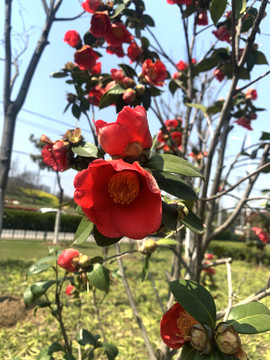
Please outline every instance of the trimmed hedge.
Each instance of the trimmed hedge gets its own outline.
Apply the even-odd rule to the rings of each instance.
[[[243,260],[254,263],[258,264],[262,261],[264,265],[270,265],[270,246],[266,245],[264,249],[261,249],[256,246],[251,246],[244,242],[219,241],[213,241],[208,245],[208,250],[219,258],[231,257],[235,260]]]
[[[42,231],[54,231],[55,217],[57,213],[43,213],[31,211],[4,209],[3,225],[3,229],[29,230]],[[61,232],[76,232],[78,226],[81,220],[81,216],[61,214],[60,229]]]

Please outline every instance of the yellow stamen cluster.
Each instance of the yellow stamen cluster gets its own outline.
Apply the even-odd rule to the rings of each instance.
[[[135,172],[131,171],[124,170],[113,175],[110,179],[108,183],[108,191],[109,195],[113,200],[116,203],[124,205],[128,204],[134,201],[137,196],[138,196],[140,189],[139,177]]]

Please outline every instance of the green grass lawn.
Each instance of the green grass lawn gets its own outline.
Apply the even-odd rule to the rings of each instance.
[[[148,356],[137,324],[133,317],[123,285],[119,277],[113,276],[109,294],[104,299],[104,293],[97,291],[97,299],[100,306],[100,313],[108,342],[118,345],[119,353],[118,360],[147,360]],[[32,316],[33,310],[29,313],[27,318],[19,322],[11,328],[0,328],[0,359],[8,360],[17,357],[23,360],[35,360],[42,347],[60,339],[57,325],[47,309],[39,309],[36,316]],[[49,272],[26,277],[27,267],[35,260],[47,255],[47,244],[42,242],[26,241],[0,241],[0,295],[9,294],[22,296],[24,289],[32,283],[46,278],[53,274]],[[163,314],[150,281],[141,282],[141,275],[143,260],[141,254],[134,253],[123,259],[132,292],[150,337],[152,343],[157,350],[160,346],[159,323]],[[266,285],[269,275],[270,267],[258,267],[245,262],[235,261],[232,265],[233,287],[236,299],[240,301],[252,293],[258,291]],[[73,338],[78,328],[86,328],[94,334],[100,334],[98,323],[95,313],[91,291],[81,294],[84,300],[81,315],[77,306],[71,299],[64,295],[64,300],[67,305],[64,315],[69,335]],[[165,306],[168,293],[168,289],[164,273],[170,270],[171,254],[169,250],[160,249],[153,254],[150,266],[150,270],[152,274],[162,302]],[[243,346],[248,353],[251,360],[270,360],[270,332],[253,336],[241,335]],[[216,302],[218,311],[227,306],[227,281],[225,264],[217,267],[217,272],[215,276],[218,287],[211,292]],[[95,245],[88,243],[78,250],[90,256],[102,255],[102,250]],[[112,262],[108,267],[112,273],[117,275],[117,262]],[[270,308],[270,297],[261,301]],[[115,253],[112,245],[109,255]],[[122,250],[127,250],[128,246],[122,246]],[[104,359],[98,355],[97,359]],[[64,247],[70,247],[70,243]]]

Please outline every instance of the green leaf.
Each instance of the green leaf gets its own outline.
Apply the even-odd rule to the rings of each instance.
[[[38,274],[45,271],[51,267],[52,267],[52,265],[45,263],[38,263],[33,265],[28,268],[27,275],[33,275]]]
[[[201,111],[205,114],[206,112],[207,107],[206,109],[206,107],[200,104],[185,103],[185,105],[189,106],[190,107],[195,108]]]
[[[153,19],[149,15],[143,14],[145,15],[142,15],[141,19],[148,25],[151,27],[154,27],[155,25],[155,23]]]
[[[176,221],[177,214],[173,210],[167,203],[163,202],[162,203],[162,224],[163,224],[172,230],[176,230],[177,224],[177,219]]]
[[[59,254],[57,253],[56,255],[52,256],[48,256],[41,259],[37,261],[37,264],[48,263],[52,261],[57,261],[58,257]]]
[[[157,241],[157,245],[179,245],[179,242],[173,239],[167,238],[162,238]]]
[[[174,95],[175,91],[181,87],[176,83],[176,81],[172,79],[169,83],[169,88],[170,92]]]
[[[76,154],[83,157],[97,157],[98,155],[98,151],[99,151],[98,147],[93,144],[89,142],[81,142],[81,145],[77,146],[72,146],[72,151]]]
[[[145,89],[145,92],[143,98],[143,106],[146,110],[150,107],[151,103],[151,99],[150,90],[147,86]]]
[[[110,15],[110,19],[114,19],[115,18],[120,14],[121,14],[122,11],[125,10],[126,7],[124,3],[120,3],[115,9],[114,13],[111,17]]]
[[[89,332],[89,331],[84,329],[80,329],[76,335],[76,340],[80,345],[84,346],[88,344],[95,346],[96,346],[99,336],[94,335]]]
[[[210,12],[212,20],[214,23],[216,25],[218,21],[224,13],[227,5],[227,0],[212,0],[210,7]]]
[[[198,170],[198,169],[187,161],[179,157],[173,155],[165,154],[159,154],[161,155],[156,155],[150,158],[145,165],[145,167],[154,170],[169,172],[192,177],[203,177],[203,176]]]
[[[268,62],[264,54],[265,53],[263,53],[259,51],[253,51],[254,59],[254,63],[259,65],[260,64],[268,64]]]
[[[84,38],[84,44],[86,45],[90,45],[90,46],[94,44],[96,42],[97,38],[89,31],[88,30],[85,34],[83,40]]]
[[[237,306],[231,311],[227,322],[233,326],[235,330],[239,333],[246,334],[252,334],[264,332],[270,330],[270,311],[264,304],[257,302],[250,302],[252,303]]]
[[[253,52],[249,52],[251,53],[248,53],[246,60],[246,64],[247,70],[248,71],[250,72],[254,66],[255,64],[255,60]]]
[[[168,173],[160,173],[154,170],[153,174],[160,188],[168,193],[177,197],[181,199],[188,200],[197,200],[198,198],[196,194],[192,188],[186,183],[178,177],[172,174]]]
[[[194,75],[198,75],[199,73],[208,71],[212,69],[218,65],[220,63],[221,59],[215,54],[208,58],[204,59],[197,63],[194,67]]]
[[[110,238],[105,236],[99,232],[95,225],[94,226],[93,231],[93,235],[97,244],[97,245],[102,247],[111,245],[117,243],[123,237],[114,238]]]
[[[114,86],[107,92],[108,94],[119,95],[123,94],[125,91],[125,89],[123,88],[118,84]]]
[[[186,226],[193,232],[197,234],[203,234],[205,230],[203,224],[199,218],[189,209],[189,212],[187,216],[180,221]]]
[[[202,286],[194,281],[181,279],[178,283],[178,281],[174,281],[170,283],[170,287],[171,291],[176,299],[185,310],[193,317],[202,324],[205,324],[215,329],[216,317],[216,307],[213,299],[210,293]]]
[[[194,348],[189,344],[191,343],[185,343],[182,350],[180,360],[194,360],[195,354],[200,352]]]
[[[87,272],[87,275],[90,282],[90,285],[93,286],[102,291],[108,292],[109,286],[110,285],[109,272],[104,266],[98,263],[96,263],[93,265],[93,269],[91,272]]]
[[[43,295],[52,285],[56,283],[56,281],[54,280],[49,280],[47,281],[43,281],[37,282],[33,284],[32,284],[30,288],[32,293],[35,298],[35,299]]]
[[[79,119],[81,115],[81,109],[78,105],[74,103],[72,106],[71,111],[72,109],[72,113],[75,118]]]
[[[237,20],[246,9],[246,0],[236,0],[235,5],[235,16]]]
[[[108,358],[108,360],[114,360],[118,354],[118,349],[115,345],[104,342],[103,344],[102,342],[102,347],[103,347]]]
[[[50,76],[54,78],[62,78],[68,76],[69,74],[66,70],[62,69],[51,73]]]
[[[142,272],[142,282],[146,280],[148,275],[150,263],[151,254],[147,254],[145,257],[144,262],[144,264]]]
[[[75,245],[81,244],[86,241],[92,231],[93,227],[93,223],[88,219],[85,216],[81,221],[79,225],[75,234],[75,238],[73,244],[77,244]]]
[[[130,66],[126,64],[118,64],[118,65],[123,71],[125,75],[132,78],[137,77],[137,74],[134,69]]]
[[[270,133],[268,132],[262,132],[262,134],[259,140],[270,140]]]
[[[31,291],[31,286],[28,286],[25,290],[23,296],[24,303],[27,308],[32,302],[34,297]]]

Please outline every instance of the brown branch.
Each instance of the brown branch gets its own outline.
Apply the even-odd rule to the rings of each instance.
[[[67,18],[55,18],[54,21],[70,21],[75,20],[79,18],[84,14],[85,14],[85,11],[84,11],[79,14],[73,17]]]
[[[260,76],[256,79],[251,82],[250,82],[246,85],[236,90],[236,93],[242,92],[244,90],[249,87],[253,84],[260,80],[261,79],[269,75],[270,74],[270,70],[268,71],[264,74]]]
[[[4,36],[5,42],[4,40],[5,46],[5,59],[4,80],[4,97],[3,95],[4,106],[5,114],[6,112],[10,102],[10,98],[11,90],[10,86],[11,72],[11,65],[12,61],[11,56],[11,14],[12,0],[5,0],[5,17]]]

